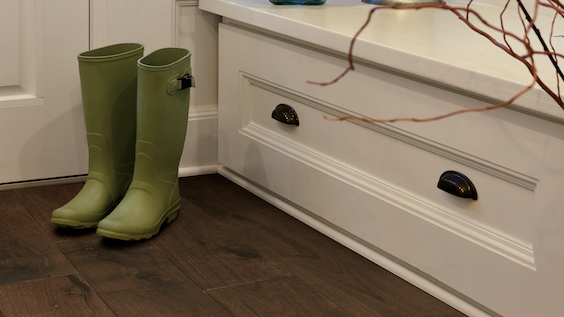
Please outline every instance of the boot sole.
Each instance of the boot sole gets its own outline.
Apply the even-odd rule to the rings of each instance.
[[[159,225],[155,231],[149,233],[145,233],[136,235],[132,235],[116,232],[111,231],[99,228],[97,229],[96,233],[101,236],[108,238],[121,240],[128,241],[137,241],[143,239],[148,239],[157,234],[160,230],[163,223],[168,224],[177,218],[179,209],[179,205],[173,209],[165,216],[163,221]]]
[[[51,223],[56,226],[62,228],[81,229],[85,229],[97,227],[98,221],[94,222],[81,222],[74,220],[62,218],[51,218]]]

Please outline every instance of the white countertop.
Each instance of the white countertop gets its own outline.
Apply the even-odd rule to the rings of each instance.
[[[376,11],[368,27],[357,40],[354,50],[354,56],[378,64],[477,94],[500,100],[506,100],[532,82],[532,78],[525,66],[470,29],[451,12],[436,9],[404,10],[385,9]],[[273,5],[267,0],[200,0],[199,5],[200,9],[331,49],[347,54],[353,36],[365,21],[372,6],[357,0],[329,0],[321,6],[285,6]],[[516,101],[515,105],[547,115],[564,119],[564,111],[541,89],[537,87]],[[545,83],[551,87],[556,87],[555,70],[546,57],[537,56],[536,61],[539,72]],[[473,3],[472,7],[483,15],[488,22],[499,24],[499,2],[492,5]],[[522,27],[514,9],[509,9],[505,14],[505,29],[522,33]],[[541,14],[537,23],[547,42],[549,17]],[[553,42],[558,51],[564,52],[564,37],[554,37]],[[465,1],[448,1],[450,5],[467,6]],[[556,29],[564,29],[562,22]],[[521,48],[516,44],[512,43],[515,49]]]

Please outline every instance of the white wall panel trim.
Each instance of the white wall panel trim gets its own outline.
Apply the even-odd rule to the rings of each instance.
[[[174,7],[172,19],[173,23],[172,36],[172,44],[175,48],[180,46],[181,30],[181,25],[180,27],[181,19],[180,15],[181,13],[180,7],[198,6],[198,0],[173,0],[174,4]]]
[[[0,15],[2,29],[0,36],[3,42],[4,48],[0,56],[3,63],[0,69],[0,100],[4,101],[12,99],[16,100],[40,98],[44,96],[43,57],[44,28],[43,7],[43,1],[23,0],[18,2],[11,3],[6,12]],[[7,103],[3,103],[0,107],[5,107]]]
[[[196,107],[193,107],[189,109],[189,121],[200,120],[218,119],[218,110],[216,106],[200,106]]]
[[[183,167],[179,168],[179,177],[184,177],[195,176],[200,175],[213,174],[217,173],[219,164],[214,164],[216,165],[197,166],[189,167]]]

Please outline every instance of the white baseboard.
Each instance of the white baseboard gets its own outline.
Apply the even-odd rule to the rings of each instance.
[[[19,189],[38,187],[58,185],[74,183],[85,182],[88,175],[76,175],[78,176],[73,176],[57,178],[37,180],[0,184],[0,191],[14,190]],[[184,177],[200,175],[213,174],[217,173],[218,165],[214,164],[215,165],[199,166],[179,168],[179,177]]]
[[[187,167],[179,168],[179,174],[178,172],[179,177],[186,177],[200,175],[213,174],[217,173],[219,164],[215,164],[213,165],[199,166]]]
[[[87,175],[76,175],[78,176],[73,176],[57,178],[37,180],[0,184],[0,191],[14,190],[27,188],[49,186],[75,183],[77,183],[86,181]]]
[[[376,247],[367,244],[357,240],[348,235],[331,225],[318,219],[288,202],[278,197],[267,190],[247,180],[238,174],[221,165],[217,169],[218,173],[290,215],[369,260],[405,280],[415,286],[463,313],[475,317],[490,317],[498,315],[462,296],[455,293],[432,279],[421,274],[414,268],[410,268],[401,264],[382,253],[378,252]]]

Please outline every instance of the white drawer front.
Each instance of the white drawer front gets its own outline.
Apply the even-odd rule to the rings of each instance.
[[[367,79],[356,87],[347,83],[324,88],[303,84],[304,78],[310,79],[312,68],[328,74],[327,67],[337,69],[345,64],[343,60],[235,27],[222,25],[220,34],[219,163],[281,196],[304,210],[382,251],[416,268],[489,308],[502,313],[519,312],[523,317],[538,311],[532,295],[553,294],[542,287],[544,277],[539,277],[538,239],[539,235],[538,209],[551,194],[539,195],[539,189],[550,172],[562,175],[562,169],[546,157],[550,156],[538,143],[562,142],[562,137],[553,137],[558,125],[553,123],[539,125],[534,129],[520,127],[517,123],[528,116],[507,110],[502,121],[498,113],[469,115],[439,123],[382,125],[353,121],[332,122],[323,117],[357,114],[373,116],[375,112],[393,115],[395,105],[389,94],[379,102],[379,109],[370,108],[373,100],[367,100],[370,81],[395,82],[395,92],[419,114],[448,111],[461,106],[477,106],[482,102],[396,76],[366,67],[351,75]],[[478,200],[458,198],[437,188],[440,175],[447,170],[459,171],[469,177],[477,188]],[[278,104],[287,104],[297,111],[300,126],[287,125],[272,119],[270,115]],[[461,129],[472,129],[471,134],[495,137],[498,145],[489,139],[471,138],[470,142],[459,142],[466,137]],[[441,99],[441,103],[430,105],[421,96]],[[376,87],[369,94],[380,95]],[[545,190],[553,181],[545,181]],[[530,118],[534,124],[540,119]]]
[[[345,179],[347,184],[377,197],[381,197],[411,213],[467,238],[489,249],[531,268],[535,267],[533,251],[534,224],[533,205],[536,180],[490,164],[483,160],[446,149],[439,148],[428,140],[420,140],[392,130],[385,131],[371,124],[329,121],[323,118],[337,113],[332,106],[322,101],[309,99],[305,96],[241,72],[240,81],[243,85],[241,106],[239,110],[242,121],[239,133],[261,145],[267,146],[304,163],[337,179]],[[449,169],[461,172],[471,179],[479,192],[479,200],[463,199],[438,189],[437,185],[440,175]],[[296,126],[281,123],[271,118],[271,113],[279,103],[290,105],[298,114],[300,125]],[[307,191],[302,191],[307,197],[299,197],[289,188],[298,184],[288,183],[271,184],[274,191],[310,210],[315,211],[315,205],[304,205],[309,200]],[[341,209],[328,210],[324,208],[325,214],[318,214],[335,224],[352,221],[352,226],[357,221]],[[294,175],[289,169],[287,174]]]

